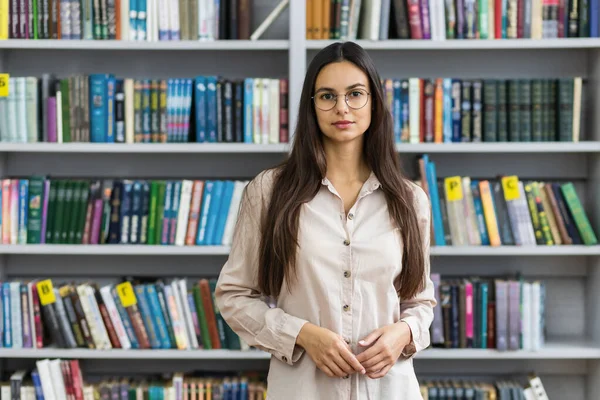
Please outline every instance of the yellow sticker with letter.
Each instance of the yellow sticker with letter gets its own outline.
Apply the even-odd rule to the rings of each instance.
[[[519,188],[519,181],[517,176],[506,176],[502,178],[502,185],[504,193],[505,200],[508,201],[519,199],[520,195]]]
[[[56,299],[52,282],[49,278],[48,280],[41,281],[37,283],[38,294],[40,301],[41,305],[44,306],[54,303]]]
[[[137,304],[137,299],[134,291],[132,286],[130,282],[124,282],[116,286],[117,292],[120,298],[122,305],[126,308]]]
[[[8,97],[9,95],[9,74],[4,73],[0,73],[0,97]]]

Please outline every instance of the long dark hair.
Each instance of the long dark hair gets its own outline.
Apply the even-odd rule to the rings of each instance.
[[[381,183],[391,217],[399,229],[403,242],[402,272],[394,282],[402,298],[411,298],[423,289],[425,264],[422,239],[415,204],[412,185],[402,174],[398,156],[395,149],[391,115],[386,107],[378,73],[370,56],[357,44],[350,42],[332,44],[318,52],[308,67],[302,91],[292,149],[286,160],[274,169],[273,185],[269,203],[263,215],[260,233],[258,280],[259,288],[265,295],[275,297],[279,295],[284,279],[290,288],[296,271],[295,261],[298,245],[297,238],[301,206],[316,195],[328,168],[322,143],[322,134],[318,126],[314,104],[312,100],[316,78],[323,67],[333,62],[348,61],[354,64],[368,76],[372,97],[373,108],[370,126],[364,134],[364,156],[367,163]]]

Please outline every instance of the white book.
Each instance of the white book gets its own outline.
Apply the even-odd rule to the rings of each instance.
[[[120,20],[121,30],[121,40],[126,41],[130,39],[130,31],[129,33],[130,24],[128,16],[129,14],[130,3],[129,0],[121,0],[120,7],[120,14],[121,16]]]
[[[125,110],[125,140],[128,145],[134,143],[134,83],[134,79],[130,78],[126,78],[124,81],[124,88],[125,102],[124,106]]]
[[[18,138],[17,134],[18,130],[17,96],[16,91],[12,89],[16,87],[17,78],[9,78],[9,94],[7,100],[7,110],[8,122],[7,126],[8,132],[8,141],[13,142],[17,142]]]
[[[20,282],[10,282],[10,291],[11,313],[12,344],[12,348],[18,349],[23,347],[22,334],[22,312],[20,292]]]
[[[187,233],[188,224],[190,207],[192,194],[193,182],[192,180],[183,180],[181,187],[180,202],[179,207],[175,241],[175,245],[180,246],[184,246]]]
[[[61,359],[54,359],[49,361],[49,367],[50,373],[53,383],[54,392],[56,400],[67,400],[66,392],[63,377],[61,366]]]
[[[89,300],[90,306],[91,311],[97,325],[98,332],[101,343],[101,349],[111,349],[112,347],[108,333],[100,312],[99,307],[94,294],[94,290],[90,285],[85,285],[87,295]]]
[[[180,293],[179,284],[175,278],[170,284],[172,294],[176,305],[177,311],[182,328],[188,345],[187,349],[193,349],[192,339],[189,332],[187,322],[187,318],[184,310],[184,306],[181,300],[182,299]]]
[[[26,141],[30,143],[38,141],[38,92],[37,88],[38,83],[38,79],[34,77],[27,77],[26,80],[25,103],[26,103],[25,109],[27,114],[27,130]]]
[[[488,22],[487,20],[488,28],[488,39],[495,39],[495,0],[479,0],[482,1],[487,1],[488,3]]]
[[[17,102],[18,122],[18,142],[22,143],[26,143],[28,135],[27,120],[27,110],[26,91],[27,93],[26,84],[26,77],[20,77],[15,81],[17,82],[16,89]]]
[[[94,391],[95,393],[94,387],[90,385],[86,385],[83,389],[83,394],[84,400],[95,400]]]
[[[172,284],[165,284],[164,287],[165,300],[167,304],[168,316],[170,318],[176,342],[177,348],[181,350],[190,348],[188,337],[184,323],[182,311],[178,304],[177,297]]]
[[[410,129],[409,142],[413,144],[420,142],[420,92],[421,94],[420,85],[420,78],[409,78],[409,125]]]
[[[271,79],[267,78],[263,78],[262,81],[261,106],[261,126],[260,130],[261,134],[261,144],[269,144],[270,120],[270,91]]]
[[[179,15],[180,12],[179,7],[179,0],[170,0],[169,7],[170,26],[171,32],[170,31],[171,40],[179,40],[180,36],[180,32]]]
[[[379,31],[381,11],[382,4],[381,0],[363,0],[363,6],[360,12],[364,12],[360,19],[361,30],[360,31],[361,39],[377,41],[379,38]]]
[[[42,360],[36,361],[36,366],[39,375],[43,393],[44,397],[44,400],[57,400],[54,388],[54,384],[58,384],[58,382],[52,379],[52,375],[50,369],[50,359],[44,359]]]
[[[235,230],[235,226],[238,218],[239,209],[244,189],[249,182],[250,181],[235,181],[234,186],[234,190],[232,196],[231,203],[228,214],[224,231],[222,243],[223,246],[231,246],[233,239],[233,235]]]
[[[100,288],[100,293],[105,304],[111,321],[113,325],[122,349],[131,349],[131,343],[128,337],[121,317],[119,313],[111,293],[112,285],[109,284]]]
[[[187,298],[187,278],[183,278],[175,281],[178,286],[178,291],[181,301],[184,318],[186,325],[188,336],[191,340],[190,342],[193,349],[197,349],[199,346],[193,323],[191,312]]]
[[[0,97],[0,142],[9,142],[8,111],[8,98],[4,97]]]
[[[481,235],[478,227],[476,211],[475,210],[474,201],[471,189],[471,182],[470,177],[463,177],[462,180],[463,189],[464,201],[463,201],[467,235],[469,244],[474,245],[481,245]]]
[[[84,315],[88,323],[89,328],[91,337],[93,342],[96,349],[102,349],[103,347],[102,340],[96,320],[93,313],[91,309],[91,305],[88,297],[86,285],[82,284],[75,287],[81,304]]]
[[[12,400],[11,392],[11,388],[10,384],[8,384],[0,386],[0,400]]]
[[[572,134],[572,138],[573,142],[579,142],[580,133],[581,109],[582,82],[582,77],[574,77],[573,104],[573,121],[572,128],[573,126]]]
[[[167,40],[170,36],[170,0],[158,0],[158,20],[159,40]]]
[[[269,103],[269,143],[279,143],[280,123],[280,79],[271,79],[269,87],[270,94]]]

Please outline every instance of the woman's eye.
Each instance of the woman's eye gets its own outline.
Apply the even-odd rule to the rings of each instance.
[[[353,91],[352,93],[351,91],[351,96],[354,97],[360,97],[362,94],[362,92],[358,91]]]
[[[333,99],[333,95],[329,93],[326,93],[321,96],[321,99],[325,100],[329,100]]]

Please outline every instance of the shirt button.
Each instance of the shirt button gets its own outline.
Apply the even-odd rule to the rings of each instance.
[[[343,242],[345,246],[349,246],[350,245],[350,241],[346,239],[347,240],[343,240],[345,241]]]
[[[345,278],[349,278],[351,275],[350,271],[344,271],[344,276]]]
[[[348,311],[350,310],[350,306],[348,305],[344,305],[343,308],[344,311]]]
[[[349,215],[348,213],[348,219],[351,220],[352,220],[354,216],[351,212]]]

